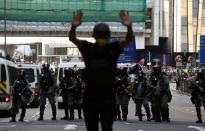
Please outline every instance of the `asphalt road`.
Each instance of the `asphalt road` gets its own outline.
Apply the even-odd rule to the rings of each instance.
[[[170,114],[171,122],[169,123],[165,123],[147,122],[144,116],[144,121],[140,122],[139,122],[137,117],[135,115],[134,117],[135,111],[135,107],[134,103],[130,100],[129,108],[129,112],[128,121],[124,122],[125,121],[115,121],[114,126],[114,131],[205,131],[205,123],[201,124],[195,124],[196,118],[195,109],[193,105],[192,105],[190,101],[189,96],[185,95],[179,94],[175,91],[172,91],[173,95],[173,99],[171,103],[170,104]],[[83,120],[79,120],[77,117],[74,121],[68,121],[60,120],[60,117],[63,117],[64,113],[63,110],[59,109],[57,113],[57,120],[55,121],[50,120],[52,116],[50,105],[48,103],[44,116],[45,121],[37,121],[37,120],[39,113],[39,109],[37,108],[32,108],[28,109],[26,114],[25,121],[26,122],[19,122],[13,123],[7,122],[11,119],[8,117],[2,117],[1,115],[0,122],[0,131],[63,131],[67,130],[82,131],[86,131],[86,128]],[[205,116],[204,112],[203,114],[203,118]],[[19,116],[18,114],[17,119],[18,121]],[[77,113],[77,111],[74,112]],[[205,117],[204,120],[205,122]]]

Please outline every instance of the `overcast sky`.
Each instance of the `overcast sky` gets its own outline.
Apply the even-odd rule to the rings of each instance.
[[[31,51],[30,45],[19,45],[17,49],[16,50],[26,55],[30,55]]]

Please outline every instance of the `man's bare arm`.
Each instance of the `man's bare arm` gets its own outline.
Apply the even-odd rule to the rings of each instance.
[[[71,25],[71,28],[69,34],[69,40],[73,42],[73,43],[79,47],[83,42],[81,40],[77,39],[76,34],[76,28],[81,25],[82,21],[81,19],[82,19],[83,14],[81,10],[78,10],[75,15],[75,12],[73,18]]]
[[[127,34],[125,40],[120,41],[119,43],[121,47],[123,47],[129,44],[130,41],[132,41],[133,37],[132,23],[129,16],[125,11],[121,11],[120,13],[121,23],[125,26],[127,27]]]

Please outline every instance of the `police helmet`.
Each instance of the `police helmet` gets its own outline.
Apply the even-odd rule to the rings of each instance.
[[[49,70],[50,65],[47,63],[43,64],[42,66],[45,71],[48,70]]]
[[[158,75],[160,75],[162,71],[161,72],[161,67],[157,66],[153,66],[152,69],[153,74]]]
[[[70,68],[66,68],[65,67],[64,72],[65,77],[68,77],[72,75],[72,69]]]
[[[24,78],[26,74],[25,70],[21,69],[18,71],[18,75],[20,78]]]

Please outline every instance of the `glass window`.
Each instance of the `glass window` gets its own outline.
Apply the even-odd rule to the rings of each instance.
[[[187,35],[187,26],[181,26],[181,32],[183,35]]]
[[[188,50],[187,51],[188,48],[187,43],[181,43],[181,52],[187,52]]]
[[[203,18],[201,22],[202,22],[202,26],[204,26],[205,24],[205,18]]]
[[[187,26],[188,22],[188,17],[186,17],[182,16],[181,21],[181,25],[183,26]]]
[[[193,17],[197,18],[198,16],[198,9],[193,9]]]
[[[67,48],[54,48],[54,55],[67,55]]]
[[[17,70],[17,68],[10,66],[8,66],[9,77],[10,85],[13,85],[14,82],[17,78],[17,73],[18,75]]]
[[[181,42],[183,43],[187,43],[188,42],[187,39],[187,35],[181,35]]]
[[[202,12],[202,19],[204,19],[205,15],[205,9],[203,7]]]
[[[39,69],[35,69],[37,70],[37,79],[39,82],[40,76],[40,74]]]
[[[38,45],[38,55],[42,55],[42,44],[38,44],[37,47]]]
[[[34,73],[34,69],[30,69],[26,68],[28,69],[24,69],[26,73],[26,79],[29,83],[34,82],[35,78]]]
[[[197,9],[199,4],[199,0],[193,0],[193,8],[196,8]]]
[[[2,81],[6,81],[6,72],[5,65],[1,65],[1,79],[0,80]]]
[[[203,0],[203,9],[205,9],[205,0]]]

